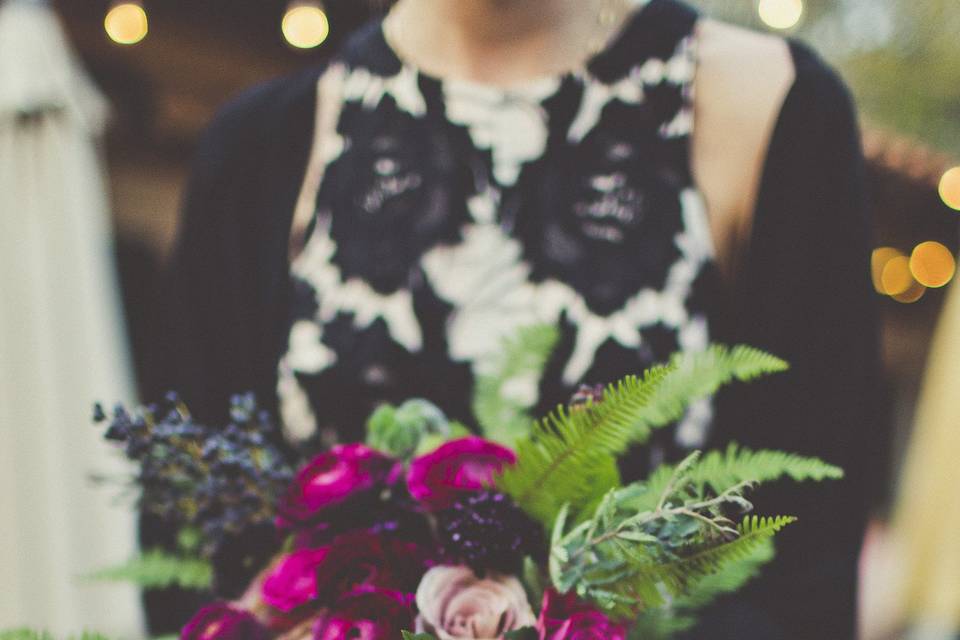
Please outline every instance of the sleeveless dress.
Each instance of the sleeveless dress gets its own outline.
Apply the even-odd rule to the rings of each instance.
[[[560,338],[541,378],[511,380],[504,392],[537,414],[567,400],[580,383],[605,383],[642,370],[679,350],[703,350],[709,343],[709,323],[718,282],[705,204],[691,177],[689,145],[694,122],[691,90],[696,68],[695,11],[674,0],[639,1],[618,35],[579,71],[541,78],[513,90],[433,77],[403,62],[390,47],[379,20],[356,32],[320,77],[312,157],[294,216],[290,270],[295,292],[287,348],[279,363],[278,398],[287,439],[313,447],[361,437],[365,418],[378,403],[424,396],[469,425],[472,380],[494,365],[505,341],[525,326],[546,323],[559,327]],[[704,444],[713,415],[710,399],[694,404],[674,429],[662,431],[653,450],[660,457]]]

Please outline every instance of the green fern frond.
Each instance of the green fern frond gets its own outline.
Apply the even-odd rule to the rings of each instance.
[[[738,527],[739,535],[736,539],[672,561],[635,567],[631,578],[618,586],[625,603],[612,608],[610,614],[622,620],[636,614],[638,600],[644,608],[664,606],[667,602],[664,593],[676,598],[683,597],[698,583],[713,575],[723,573],[731,564],[755,561],[757,549],[766,544],[779,531],[797,519],[787,516],[767,517],[747,516]],[[632,605],[628,603],[631,598],[635,599]]]
[[[609,474],[596,474],[597,468],[625,451],[628,446],[645,442],[653,429],[669,424],[681,417],[687,405],[692,401],[710,394],[733,379],[748,380],[764,374],[785,370],[787,365],[780,359],[750,347],[740,346],[731,348],[716,345],[700,353],[676,354],[668,365],[652,367],[640,377],[628,376],[606,388],[601,402],[576,410],[568,410],[562,405],[533,427],[531,435],[517,443],[517,463],[504,471],[497,481],[499,489],[507,493],[529,514],[549,528],[563,503],[569,503],[574,514],[595,501],[617,484]]]
[[[767,538],[759,542],[744,558],[730,562],[718,571],[706,576],[691,586],[684,595],[674,600],[671,608],[682,611],[693,611],[708,605],[718,596],[739,591],[745,584],[757,576],[761,567],[771,561],[775,554],[772,538]]]
[[[527,413],[532,399],[520,398],[510,392],[510,385],[519,381],[523,384],[539,380],[559,337],[559,332],[555,325],[539,324],[520,328],[517,334],[504,340],[500,360],[489,374],[478,376],[474,389],[472,409],[483,434],[486,438],[511,446],[519,439],[529,434],[534,419]]]
[[[813,457],[808,457],[771,450],[751,450],[731,443],[724,452],[712,451],[702,456],[686,471],[685,480],[696,493],[701,495],[706,487],[719,494],[730,487],[745,482],[760,484],[786,478],[799,482],[806,481],[819,481],[843,478],[844,473],[842,469]],[[661,465],[641,484],[646,490],[630,498],[629,507],[638,511],[653,509],[677,468],[671,465]]]
[[[185,589],[198,590],[208,589],[212,583],[213,573],[211,565],[207,562],[199,559],[178,557],[158,549],[147,551],[123,564],[96,572],[89,577],[93,580],[115,582],[130,582],[143,588],[162,588],[177,586]]]

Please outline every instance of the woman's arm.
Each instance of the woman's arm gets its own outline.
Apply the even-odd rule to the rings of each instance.
[[[287,281],[286,252],[290,221],[310,150],[318,68],[265,84],[243,93],[220,111],[200,141],[185,196],[178,240],[168,273],[162,357],[160,366],[167,387],[179,391],[197,416],[215,421],[225,415],[230,394],[252,390],[267,407],[274,401],[274,376],[280,345]]]

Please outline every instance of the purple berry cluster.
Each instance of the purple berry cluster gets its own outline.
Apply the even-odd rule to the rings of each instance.
[[[236,395],[231,399],[230,422],[224,427],[210,427],[196,422],[178,396],[171,392],[159,403],[141,407],[132,412],[117,405],[104,437],[122,445],[127,458],[137,463],[139,470],[134,480],[140,491],[140,506],[175,526],[192,528],[198,531],[203,542],[200,552],[208,559],[216,556],[224,544],[245,531],[270,525],[274,517],[276,500],[285,491],[293,476],[293,470],[276,442],[280,441],[278,430],[265,411],[260,411],[252,394]],[[101,406],[96,405],[94,422],[106,422],[107,417]]]
[[[503,493],[487,490],[469,494],[458,500],[449,508],[437,514],[438,536],[444,552],[450,559],[468,565],[480,576],[490,570],[506,574],[519,574],[524,556],[539,556],[544,543],[541,526],[533,521]]]

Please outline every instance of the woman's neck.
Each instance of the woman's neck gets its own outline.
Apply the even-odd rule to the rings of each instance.
[[[601,34],[596,13],[605,0],[400,0],[389,16],[391,43],[405,59],[431,75],[460,78],[500,85],[516,84],[532,78],[567,70],[583,62],[589,55],[589,44]]]

